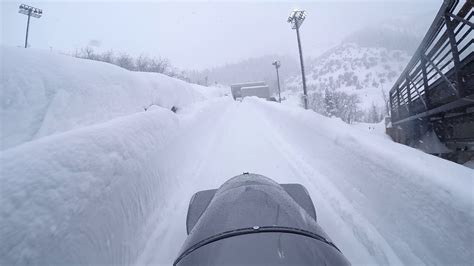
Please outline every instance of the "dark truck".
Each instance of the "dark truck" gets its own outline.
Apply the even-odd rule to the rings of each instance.
[[[324,232],[317,222],[316,212],[312,201],[306,189],[301,184],[279,184],[268,178],[261,175],[244,173],[227,181],[220,188],[196,192],[190,201],[186,223],[186,227],[188,236],[173,265],[335,265],[346,265],[350,264],[340,251]]]

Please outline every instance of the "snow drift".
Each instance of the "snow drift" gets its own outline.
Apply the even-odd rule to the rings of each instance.
[[[0,106],[0,120],[2,125],[0,140],[0,151],[23,143],[59,132],[106,121],[113,118],[142,111],[154,104],[168,109],[174,106],[181,107],[207,98],[211,95],[219,93],[217,89],[187,83],[161,74],[153,73],[132,72],[114,65],[95,61],[75,58],[46,51],[6,47],[1,47],[1,58],[0,71],[1,75]]]
[[[175,113],[168,110],[174,105],[185,113],[187,106],[223,93],[221,89],[198,86],[159,74],[131,72],[110,64],[74,58],[44,51],[1,47],[1,81],[0,100],[1,137],[0,166],[0,265],[31,264],[39,265],[92,264],[132,264],[141,251],[148,228],[147,224],[155,211],[162,209],[177,182],[172,177],[160,175],[157,164],[165,155],[160,152],[174,136],[180,124]]]
[[[109,122],[40,139],[0,153],[0,164],[2,168],[0,194],[0,239],[0,265],[27,264],[44,265],[91,264],[130,264],[139,252],[142,232],[149,215],[164,202],[174,182],[158,175],[155,166],[159,152],[177,128],[177,122],[172,112],[167,110],[154,110],[116,119]]]

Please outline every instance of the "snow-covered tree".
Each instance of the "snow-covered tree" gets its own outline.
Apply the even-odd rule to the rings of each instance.
[[[119,55],[116,60],[116,64],[121,67],[130,70],[135,70],[135,66],[133,58],[128,54],[127,53],[123,53]]]
[[[324,95],[324,99],[325,115],[330,117],[337,116],[338,113],[336,99],[336,92],[332,89],[330,89],[326,88]]]
[[[142,55],[140,55],[136,60],[136,70],[139,71],[145,72],[149,72],[151,63],[151,61],[149,57]]]
[[[151,59],[150,64],[150,72],[163,73],[168,73],[168,70],[171,68],[168,60],[164,58],[158,57],[159,58],[155,58]]]
[[[380,114],[378,110],[378,108],[373,102],[368,112],[367,118],[367,122],[373,123],[377,123],[380,122]]]
[[[101,61],[109,63],[113,63],[115,59],[114,58],[114,54],[112,50],[109,50],[109,51],[102,53],[99,57],[100,61]]]
[[[311,93],[308,94],[308,104],[309,108],[319,113],[329,117],[339,117],[344,121],[348,123],[352,123],[356,121],[360,120],[361,113],[358,107],[360,101],[357,95],[353,94],[348,94],[343,92],[327,89],[323,93],[318,90],[311,90]]]

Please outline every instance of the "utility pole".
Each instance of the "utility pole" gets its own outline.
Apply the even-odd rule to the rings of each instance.
[[[23,4],[22,3],[19,7],[19,11],[18,12],[20,13],[28,16],[27,23],[26,34],[25,39],[25,43],[24,47],[27,48],[28,46],[28,39],[29,29],[30,19],[32,16],[36,18],[40,18],[42,15],[42,10],[38,8],[33,7]]]
[[[280,61],[278,60],[276,60],[271,64],[274,65],[276,69],[277,79],[278,89],[279,103],[281,103],[281,91],[280,87],[279,72],[278,70],[281,65]]]
[[[303,59],[301,44],[300,37],[299,29],[303,22],[306,16],[306,12],[303,10],[299,10],[295,9],[295,10],[291,12],[289,17],[287,21],[289,23],[292,25],[292,29],[296,29],[297,38],[299,53],[300,61],[302,76],[303,89],[304,97],[303,95],[304,101],[304,108],[308,110],[308,104],[307,93],[306,82],[304,66]]]

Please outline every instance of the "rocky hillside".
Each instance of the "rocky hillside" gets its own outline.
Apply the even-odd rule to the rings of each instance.
[[[386,104],[389,91],[407,64],[420,41],[423,35],[420,27],[411,27],[407,25],[412,20],[402,19],[401,20],[387,21],[379,25],[367,27],[348,36],[338,45],[316,58],[306,59],[306,73],[310,106],[314,110],[328,116],[337,116],[347,122],[356,121],[377,122],[381,120],[387,109]],[[295,103],[300,101],[302,84],[301,75],[297,74],[288,78],[284,81],[285,97]]]
[[[321,91],[332,90],[344,92],[357,95],[360,101],[359,105],[360,109],[365,110],[372,106],[372,103],[380,107],[384,107],[384,100],[382,91],[388,92],[406,65],[410,57],[407,51],[401,50],[395,50],[379,47],[363,47],[355,43],[344,43],[330,50],[318,58],[309,61],[309,66],[306,71],[307,83],[309,91]],[[299,91],[301,87],[301,75],[296,75],[285,80],[285,88],[292,90]]]

